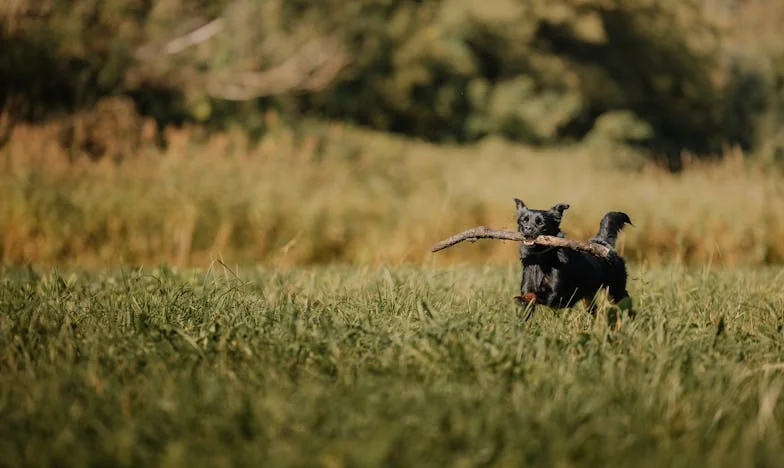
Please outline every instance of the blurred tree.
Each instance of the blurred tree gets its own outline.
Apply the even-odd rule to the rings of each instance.
[[[0,7],[0,105],[7,116],[37,120],[94,109],[102,98],[123,95],[132,99],[139,113],[153,116],[162,125],[192,120],[214,129],[236,124],[254,134],[264,132],[263,112],[273,107],[293,119],[306,114],[337,119],[436,141],[472,141],[492,134],[534,144],[553,144],[590,139],[629,144],[667,156],[675,168],[684,149],[701,155],[719,151],[728,143],[758,149],[777,134],[784,105],[784,55],[777,41],[784,8],[774,0],[756,0],[740,4],[726,0],[343,0],[9,0]]]

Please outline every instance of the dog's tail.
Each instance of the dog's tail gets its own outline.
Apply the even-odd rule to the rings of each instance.
[[[616,211],[612,211],[605,214],[601,221],[598,233],[590,241],[607,245],[614,248],[619,233],[626,224],[633,225],[629,217],[626,213]]]

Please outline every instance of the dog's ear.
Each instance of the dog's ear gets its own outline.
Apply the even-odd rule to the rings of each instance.
[[[565,203],[560,203],[553,206],[550,210],[550,211],[556,218],[560,220],[563,216],[563,212],[570,207],[570,205]]]
[[[514,198],[515,204],[516,204],[517,212],[518,216],[522,213],[527,210],[527,208],[523,201],[517,198]]]

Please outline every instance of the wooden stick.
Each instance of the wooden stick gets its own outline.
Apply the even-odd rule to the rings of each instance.
[[[436,252],[452,246],[460,242],[467,240],[473,242],[481,238],[508,240],[521,242],[525,240],[522,232],[510,231],[494,230],[484,226],[475,227],[452,236],[434,245],[430,251]],[[611,249],[604,245],[592,242],[583,241],[552,236],[539,236],[532,241],[538,245],[568,248],[587,252],[600,257],[605,258],[609,256]]]

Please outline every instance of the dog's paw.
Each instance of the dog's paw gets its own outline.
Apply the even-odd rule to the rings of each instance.
[[[514,298],[517,303],[521,305],[526,306],[530,304],[537,304],[538,300],[534,292],[529,292],[522,295],[516,296]]]
[[[626,296],[617,303],[617,307],[622,310],[627,311],[632,310],[633,308],[633,302],[631,297],[630,296]]]

